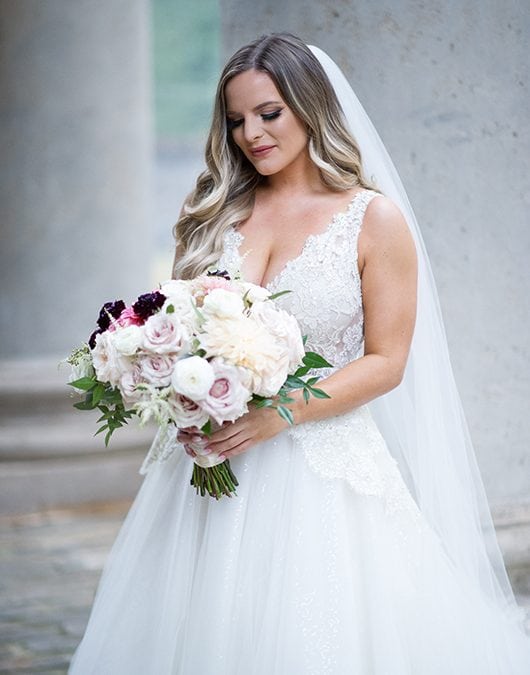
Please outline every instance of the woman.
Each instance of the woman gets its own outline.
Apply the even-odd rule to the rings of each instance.
[[[196,497],[188,486],[192,462],[171,436],[157,440],[144,466],[148,474],[115,545],[100,586],[87,632],[73,662],[72,673],[286,674],[410,674],[527,673],[530,665],[530,645],[519,624],[494,538],[485,539],[482,532],[490,526],[451,375],[429,269],[413,217],[392,166],[351,91],[331,61],[289,34],[265,36],[236,52],[221,74],[206,155],[207,167],[185,205],[177,226],[176,277],[192,277],[211,266],[234,271],[272,291],[291,290],[280,302],[298,318],[310,345],[334,364],[320,384],[331,398],[292,403],[295,425],[291,428],[272,410],[256,409],[211,436],[209,450],[230,458],[240,483],[237,497],[216,501]],[[384,197],[364,178],[359,149],[347,126],[352,125],[368,167]],[[191,456],[196,432],[180,432],[179,439]]]

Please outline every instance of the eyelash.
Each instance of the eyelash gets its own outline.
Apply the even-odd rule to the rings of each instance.
[[[271,121],[279,117],[282,111],[278,110],[270,113],[265,113],[261,114],[263,121]],[[227,127],[229,131],[231,131],[239,126],[243,123],[243,119],[235,120],[227,119]]]

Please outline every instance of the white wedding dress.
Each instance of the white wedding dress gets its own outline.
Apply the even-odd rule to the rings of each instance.
[[[367,408],[363,406],[344,415],[295,426],[230,461],[239,483],[236,497],[217,500],[197,496],[190,484],[192,461],[169,433],[157,439],[145,464],[147,476],[113,548],[98,591],[86,633],[70,669],[73,674],[122,675],[410,675],[522,675],[530,673],[530,641],[519,626],[485,598],[475,580],[456,567],[416,506]],[[312,349],[324,355],[337,369],[363,354],[363,315],[360,280],[357,264],[357,240],[366,206],[377,193],[365,190],[357,194],[346,211],[337,215],[322,233],[308,237],[302,252],[269,285],[270,290],[292,290],[278,301],[297,317]],[[233,229],[227,233],[220,269],[239,268],[242,235]]]

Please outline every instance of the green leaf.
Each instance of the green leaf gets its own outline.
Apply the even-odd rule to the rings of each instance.
[[[98,383],[96,387],[94,389],[92,393],[92,399],[94,406],[97,406],[103,397],[105,393],[105,385],[101,383]]]
[[[305,355],[303,359],[303,363],[307,366],[311,368],[315,368],[332,367],[330,363],[320,355],[314,352],[308,351]]]
[[[210,419],[208,419],[208,420],[201,428],[201,432],[207,436],[210,436],[212,432],[212,424]]]
[[[271,399],[260,399],[260,400],[253,402],[253,404],[256,408],[273,407],[275,402]]]
[[[83,377],[67,384],[71,386],[84,391],[88,391],[94,388],[98,383],[95,377],[90,378],[88,377]]]
[[[304,347],[307,341],[308,337],[309,336],[305,335],[303,337],[302,335],[302,340]]]
[[[303,391],[303,397],[306,404],[309,402],[310,396],[308,389],[304,388]]]
[[[284,386],[289,389],[293,389],[302,388],[305,384],[303,380],[298,377],[292,376],[288,376],[285,382]]]
[[[284,406],[281,405],[276,408],[280,416],[287,421],[290,425],[294,425],[294,418],[292,413],[290,409]]]
[[[311,394],[316,398],[323,399],[330,399],[331,397],[325,392],[321,389],[311,387],[310,390]]]
[[[318,377],[312,377],[307,380],[306,384],[310,386],[314,385],[315,383],[319,381],[320,378]]]
[[[293,376],[296,377],[301,377],[305,375],[309,372],[310,368],[311,367],[305,366],[300,366],[295,372]]]
[[[166,308],[166,312],[167,314],[171,314],[175,312],[175,309],[173,304],[169,304]]]
[[[90,400],[87,400],[73,404],[73,408],[74,407],[79,410],[92,410],[96,407],[92,404],[91,398]]]
[[[95,433],[94,435],[96,436],[97,435],[108,429],[108,425],[104,424],[106,425],[101,426]]]
[[[288,294],[292,292],[291,290],[284,290],[279,292],[278,292],[269,296],[267,299],[268,300],[275,300],[280,297],[284,295]]]

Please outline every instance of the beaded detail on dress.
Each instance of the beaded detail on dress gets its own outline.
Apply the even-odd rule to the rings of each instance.
[[[267,286],[270,291],[290,290],[290,293],[278,298],[277,303],[296,317],[307,340],[307,348],[321,353],[334,367],[317,372],[324,377],[363,355],[364,347],[364,323],[357,243],[367,205],[378,193],[364,189],[355,195],[346,211],[336,214],[324,231],[307,238],[300,254],[289,262]],[[415,507],[396,465],[366,406],[362,406],[343,415],[290,427],[287,432],[303,453],[311,469],[326,479],[344,479],[360,495],[381,497],[388,512]],[[225,233],[223,254],[218,263],[220,268],[233,272],[241,268],[242,259],[238,251],[245,238],[238,231],[231,229]]]

